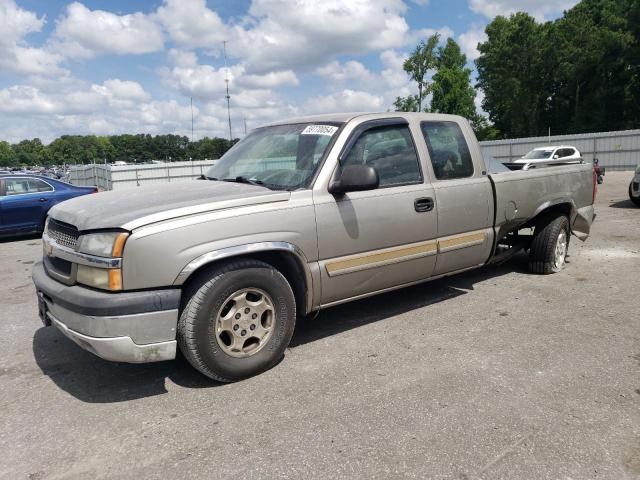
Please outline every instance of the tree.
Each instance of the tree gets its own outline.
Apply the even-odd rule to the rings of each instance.
[[[471,83],[471,69],[466,68],[467,58],[461,51],[459,45],[450,37],[445,46],[438,49],[437,60],[437,71],[433,76],[433,82],[431,86],[433,93],[430,110],[435,113],[443,113],[459,115],[469,119],[472,123],[478,120],[475,104],[475,97],[476,93]]]
[[[403,68],[412,80],[416,82],[418,87],[417,106],[417,111],[422,111],[422,104],[423,100],[430,92],[430,87],[427,80],[428,72],[436,67],[437,61],[436,48],[438,44],[440,36],[437,32],[429,38],[426,43],[422,40],[416,47],[416,48],[409,58],[403,63]],[[395,101],[404,107],[412,106],[408,96],[405,100],[399,97]]]
[[[44,154],[44,146],[39,138],[35,138],[31,140],[24,140],[16,144],[12,145],[15,160],[18,165],[34,166],[43,164]]]
[[[16,166],[15,156],[10,144],[5,141],[0,141],[0,166],[5,167]]]
[[[536,23],[535,19],[527,14],[521,12],[513,15],[509,18],[498,16],[486,28],[488,40],[478,46],[481,55],[476,62],[478,73],[478,85],[484,92],[483,108],[487,112],[492,123],[509,137],[532,136],[542,133],[540,128],[542,116],[547,102],[550,71],[545,66],[548,50],[548,26]]]
[[[508,18],[496,17],[487,27],[488,40],[479,45],[480,57],[476,62],[478,73],[478,84],[485,92],[483,107],[496,127],[510,137],[544,135],[549,129],[556,134],[627,129],[640,127],[640,2],[636,0],[582,0],[559,19],[551,22],[539,23],[525,13],[517,13]]]
[[[418,96],[414,95],[410,95],[406,97],[397,97],[394,103],[395,111],[404,112],[415,112],[419,111],[419,105]]]

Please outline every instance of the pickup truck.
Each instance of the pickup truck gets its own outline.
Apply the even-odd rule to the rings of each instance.
[[[32,269],[41,318],[82,347],[109,361],[146,362],[174,359],[178,346],[192,366],[212,379],[227,382],[249,377],[276,365],[289,344],[297,318],[328,307],[505,260],[522,249],[528,250],[530,271],[541,275],[563,270],[571,233],[585,241],[594,218],[592,165],[581,163],[514,172],[499,164],[488,169],[469,123],[458,116],[416,113],[324,114],[280,122],[256,129],[224,155],[200,181],[143,186],[129,190],[105,192],[64,202],[51,209],[43,237],[44,259]]]

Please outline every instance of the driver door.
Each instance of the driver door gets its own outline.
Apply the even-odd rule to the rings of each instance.
[[[436,242],[437,226],[433,188],[426,182],[413,138],[419,132],[413,132],[406,120],[399,118],[364,122],[353,132],[341,157],[340,165],[365,164],[376,168],[380,181],[380,187],[371,191],[350,192],[334,196],[324,189],[320,192],[314,192],[322,289],[322,305],[329,305],[351,298],[421,280],[431,276],[436,262],[437,246]]]

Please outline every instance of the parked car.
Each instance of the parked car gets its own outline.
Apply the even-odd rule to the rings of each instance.
[[[52,208],[43,238],[45,257],[33,270],[41,317],[82,347],[105,359],[124,362],[150,362],[175,358],[178,345],[192,366],[213,380],[232,381],[250,376],[276,365],[290,342],[297,317],[342,303],[501,261],[524,249],[529,251],[529,270],[540,275],[563,270],[571,233],[585,241],[593,219],[593,169],[591,164],[570,164],[526,171],[492,170],[485,163],[472,129],[465,119],[447,114],[396,113],[323,115],[276,123],[254,130],[218,161],[200,182],[142,186],[134,190],[108,192],[69,201]]]
[[[636,168],[634,177],[631,182],[629,186],[629,195],[630,199],[635,205],[640,206],[640,166],[640,165]]]
[[[0,237],[42,232],[46,215],[50,208],[59,203],[75,197],[98,192],[96,187],[78,187],[43,176],[15,174],[0,175]]]
[[[574,163],[582,161],[581,153],[574,146],[548,146],[533,149],[521,158],[515,161],[516,164],[527,164],[531,165],[542,164],[567,163]]]

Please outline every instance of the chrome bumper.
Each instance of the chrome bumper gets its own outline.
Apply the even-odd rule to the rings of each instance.
[[[176,355],[177,342],[175,340],[157,343],[142,345],[135,344],[129,336],[113,337],[93,337],[82,334],[69,328],[49,312],[46,315],[53,325],[59,329],[65,336],[73,341],[82,348],[106,360],[117,362],[138,363],[147,363],[174,359]]]
[[[120,362],[141,363],[175,359],[177,345],[176,338],[176,330],[180,297],[180,289],[113,293],[100,292],[77,285],[67,286],[48,276],[42,263],[37,263],[33,269],[33,279],[37,291],[40,315],[45,325],[54,325],[66,336],[83,348],[107,360]]]

